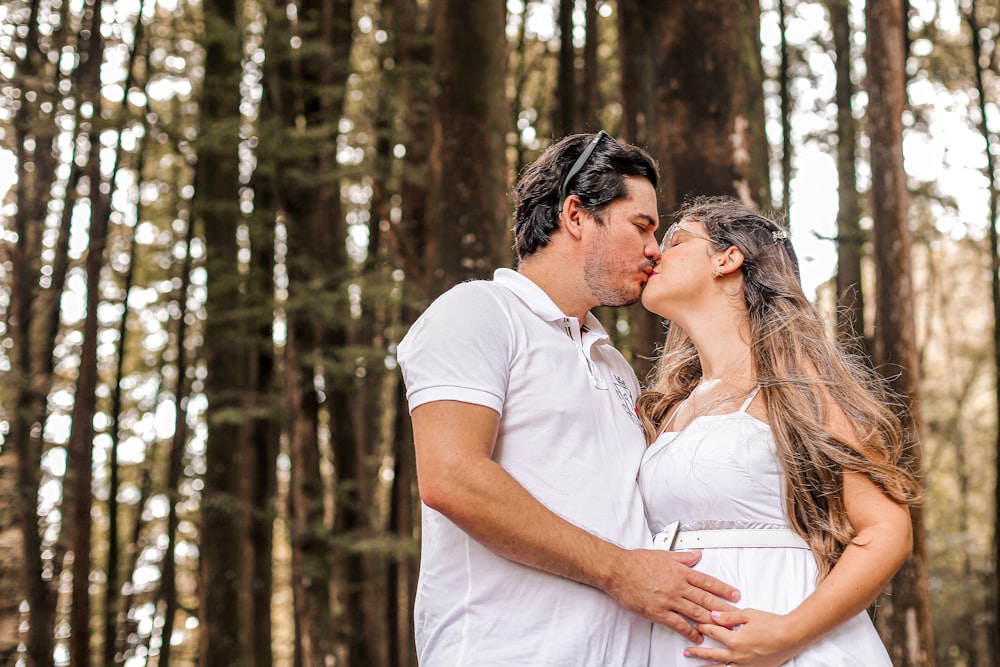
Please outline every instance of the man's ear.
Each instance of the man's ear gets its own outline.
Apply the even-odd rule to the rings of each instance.
[[[716,253],[715,258],[716,269],[720,277],[728,275],[738,270],[742,265],[745,259],[744,252],[734,245]]]
[[[582,203],[578,196],[572,194],[567,196],[563,203],[563,209],[560,215],[560,225],[562,229],[566,230],[569,235],[578,240],[582,237],[583,225],[583,217],[588,212],[582,207]]]

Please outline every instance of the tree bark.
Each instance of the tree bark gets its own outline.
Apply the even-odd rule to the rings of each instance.
[[[851,45],[853,32],[850,25],[848,0],[829,0],[830,18],[834,36],[835,63],[837,76],[836,91],[837,115],[837,155],[838,189],[837,241],[838,263],[836,277],[837,301],[837,332],[841,342],[865,342],[865,350],[869,356],[872,348],[865,337],[864,291],[862,281],[862,257],[864,234],[860,226],[861,210],[856,180],[857,123],[852,113],[854,86],[851,76]]]
[[[658,201],[660,213],[669,216],[688,196],[702,194],[731,194],[754,206],[771,203],[768,173],[768,147],[764,132],[763,71],[760,57],[759,10],[757,0],[696,0],[680,3],[643,3],[641,13],[636,0],[630,0],[627,16],[623,5],[622,20],[639,20],[640,26],[626,27],[626,35],[644,29],[660,37],[652,47],[653,75],[652,93],[654,120],[649,129],[649,149],[659,162],[661,178]],[[656,321],[647,319],[633,306],[632,346],[637,356],[633,362],[641,379],[647,374],[654,348],[664,339]]]
[[[400,178],[400,221],[390,223],[388,240],[394,262],[407,276],[401,287],[403,293],[400,318],[404,327],[416,319],[418,311],[414,305],[427,298],[425,261],[427,230],[427,182],[430,129],[428,106],[422,102],[431,88],[432,39],[426,15],[420,12],[416,0],[392,0],[398,80],[406,147]],[[390,636],[390,660],[393,667],[416,667],[416,657],[413,642],[413,607],[417,578],[417,552],[419,517],[413,444],[404,390],[401,384],[397,386],[392,511],[390,521],[394,535],[403,543],[409,543],[410,549],[400,553],[390,573],[390,609],[394,626]],[[521,72],[526,73],[527,64],[519,61]]]
[[[792,165],[791,120],[791,98],[789,90],[789,51],[786,30],[786,16],[787,10],[785,0],[778,0],[778,10],[780,41],[780,56],[778,80],[779,87],[780,119],[782,131],[782,147],[781,158],[782,190],[781,209],[784,213],[786,226],[790,226],[790,217]]]
[[[989,205],[988,244],[989,248],[993,318],[992,340],[994,369],[997,378],[994,383],[994,400],[996,413],[1000,422],[1000,257],[997,228],[998,208],[998,190],[996,180],[994,152],[997,138],[988,126],[987,104],[988,100],[984,80],[983,56],[976,0],[971,0],[965,16],[971,35],[970,45],[975,77],[979,116],[978,126],[985,144],[984,156],[986,160],[985,175],[988,183]],[[995,432],[995,473],[994,500],[992,612],[995,624],[1000,617],[1000,427]],[[1000,633],[993,631],[991,647],[993,664],[1000,658]]]
[[[180,286],[177,292],[178,311],[176,339],[176,383],[174,391],[175,413],[174,430],[169,449],[166,489],[169,501],[166,532],[167,544],[163,559],[160,596],[164,606],[164,622],[158,667],[170,667],[173,631],[179,607],[176,580],[176,564],[175,551],[179,521],[177,507],[180,501],[180,485],[183,469],[183,455],[187,440],[187,404],[189,395],[187,345],[187,300],[191,277],[192,245],[194,238],[194,224],[189,222],[185,235],[185,254],[181,269]]]
[[[558,23],[560,44],[558,61],[556,94],[557,98],[557,116],[554,123],[555,134],[560,136],[577,132],[577,104],[576,81],[575,50],[573,42],[573,13],[575,5],[574,0],[559,0],[558,9]]]
[[[250,650],[253,635],[250,591],[247,581],[251,561],[246,480],[252,475],[243,410],[249,381],[248,372],[246,301],[236,238],[240,223],[238,158],[241,57],[241,6],[233,0],[208,0],[204,3],[205,69],[200,109],[201,132],[197,144],[194,213],[204,237],[206,270],[209,276],[203,349],[207,372],[205,391],[208,400],[207,421],[206,466],[201,504],[200,549],[200,664],[222,667],[255,665]]]
[[[651,150],[653,138],[657,131],[657,112],[654,88],[656,73],[654,31],[649,29],[650,20],[659,10],[657,0],[620,0],[618,4],[618,29],[620,80],[622,107],[622,119],[619,137],[622,141]],[[632,364],[640,380],[644,380],[652,368],[656,348],[663,340],[662,319],[636,304],[628,308],[629,331],[627,338],[616,343]],[[613,337],[618,333],[612,318],[617,317],[617,311],[602,308],[601,320]],[[669,212],[660,201],[660,216]],[[659,159],[656,153],[652,157]]]
[[[99,329],[98,308],[100,302],[101,272],[104,265],[104,253],[107,243],[110,213],[110,194],[106,196],[101,193],[100,152],[100,125],[102,118],[102,100],[100,92],[100,66],[103,56],[103,40],[101,36],[102,0],[95,0],[85,15],[90,19],[81,32],[81,63],[78,70],[82,98],[93,105],[93,114],[86,128],[90,148],[85,171],[89,190],[90,214],[89,246],[85,261],[86,275],[86,310],[68,449],[63,502],[73,556],[69,651],[71,663],[80,667],[88,667],[91,663],[90,640],[91,603],[89,590],[92,558],[92,531],[91,512],[93,503],[92,480],[94,420],[97,410],[98,365],[97,354]]]
[[[108,457],[107,545],[106,580],[104,595],[103,665],[114,665],[118,623],[122,612],[120,605],[121,600],[120,555],[124,545],[120,539],[120,512],[118,498],[120,487],[120,467],[118,463],[123,387],[129,312],[128,298],[133,284],[137,245],[133,226],[129,252],[130,258],[122,289],[123,298],[118,333],[115,379],[111,402],[109,435],[111,441]]]
[[[584,49],[583,88],[583,130],[594,132],[602,128],[599,113],[601,107],[599,83],[601,79],[599,74],[598,51],[599,40],[597,0],[586,0],[585,18],[586,22],[586,41]]]
[[[53,663],[56,594],[52,571],[43,560],[37,509],[42,448],[41,435],[47,413],[47,401],[52,374],[52,352],[55,342],[55,331],[48,332],[46,315],[54,311],[58,323],[58,302],[65,273],[66,246],[61,241],[68,236],[68,228],[59,232],[52,268],[53,289],[39,287],[42,232],[55,171],[54,138],[57,132],[53,113],[43,111],[47,102],[55,108],[58,103],[56,68],[49,62],[38,37],[44,3],[32,0],[25,28],[24,55],[17,63],[14,82],[21,93],[21,102],[14,115],[14,131],[18,176],[15,192],[17,206],[12,226],[18,237],[10,258],[12,283],[6,328],[12,342],[11,355],[13,397],[9,397],[11,416],[6,445],[0,455],[4,468],[14,473],[4,478],[3,499],[12,498],[14,504],[2,513],[16,524],[18,534],[11,542],[18,545],[10,568],[0,568],[2,590],[15,592],[11,597],[4,596],[0,616],[12,620],[15,634],[4,641],[4,654],[15,655],[19,642],[17,634],[20,601],[25,598],[29,605],[26,656],[27,667],[50,667]]]
[[[890,379],[893,388],[904,400],[902,414],[908,445],[904,462],[918,477],[922,477],[922,422],[919,409],[919,360],[915,336],[910,250],[911,234],[908,222],[909,197],[903,165],[902,138],[902,115],[905,105],[905,22],[901,0],[867,3],[868,130],[871,141],[873,235],[877,289],[874,349],[876,366]],[[924,509],[919,507],[912,509],[914,537],[913,553],[891,582],[881,603],[876,622],[896,667],[931,666],[935,664],[934,640],[930,611]]]
[[[503,5],[489,0],[441,0],[435,4],[433,21],[435,41],[434,67],[437,92],[432,101],[431,125],[432,133],[428,195],[427,250],[426,265],[429,269],[429,296],[435,296],[461,280],[489,277],[496,267],[504,265],[511,244],[508,237],[507,176],[504,152],[507,114],[505,106],[504,67],[506,46]]]

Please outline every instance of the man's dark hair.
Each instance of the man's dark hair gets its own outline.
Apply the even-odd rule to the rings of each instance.
[[[559,228],[560,194],[565,178],[580,155],[598,135],[592,134],[577,134],[568,136],[551,145],[536,161],[526,167],[514,189],[517,198],[513,231],[518,259],[522,260],[548,244],[554,231]],[[577,194],[585,208],[601,223],[600,213],[614,200],[627,197],[625,178],[629,176],[645,177],[655,188],[658,183],[657,165],[650,155],[640,148],[626,144],[620,144],[608,135],[603,135],[597,141],[592,153],[577,173],[573,175],[566,187],[566,195]]]

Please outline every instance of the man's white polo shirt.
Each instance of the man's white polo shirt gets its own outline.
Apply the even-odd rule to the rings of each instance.
[[[652,545],[635,477],[645,445],[633,405],[639,389],[632,369],[610,342],[605,330],[589,312],[582,330],[576,318],[566,317],[541,288],[517,272],[500,268],[492,280],[462,283],[438,298],[416,322],[397,349],[411,409],[436,400],[454,400],[488,406],[502,415],[493,458],[543,504],[569,521],[602,538],[627,548],[645,548]],[[651,623],[625,610],[599,590],[511,562],[486,549],[438,512],[422,506],[422,553],[415,611],[417,654],[422,667],[445,665],[647,665]]]

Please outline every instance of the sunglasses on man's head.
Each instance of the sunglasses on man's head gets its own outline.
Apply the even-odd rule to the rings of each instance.
[[[571,181],[582,169],[602,138],[610,136],[605,131],[600,130],[581,153],[568,172],[561,186],[558,213],[561,213],[563,209],[563,203],[568,195],[568,189]]]

